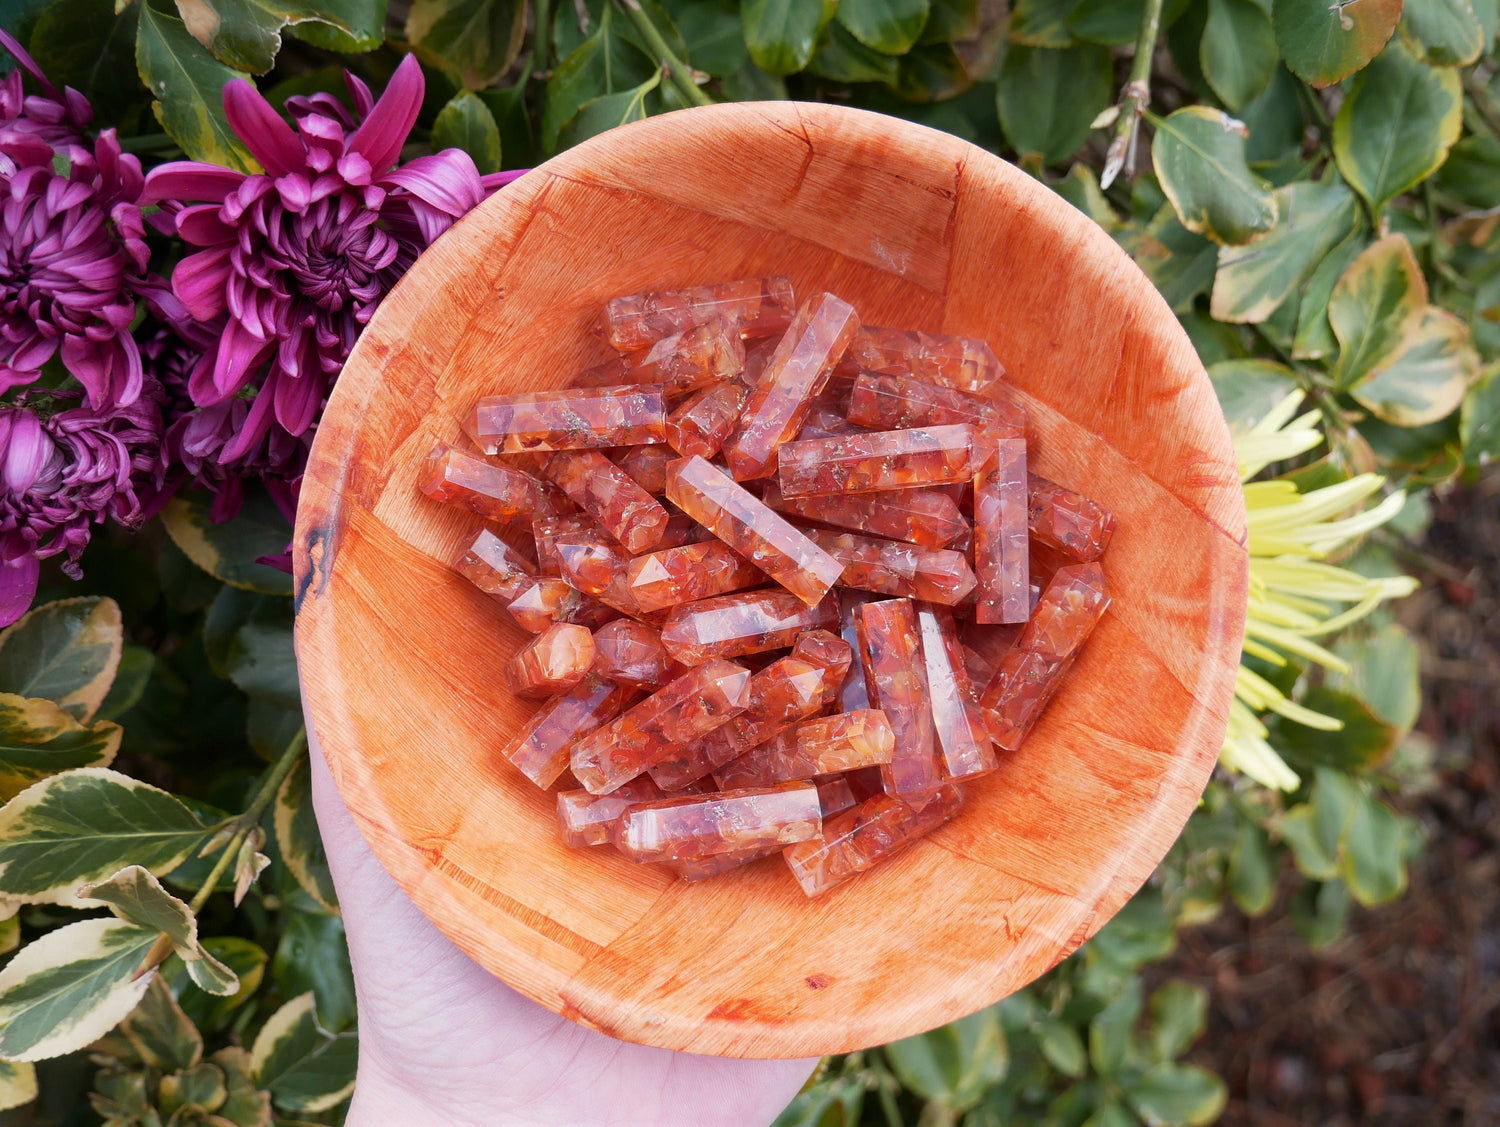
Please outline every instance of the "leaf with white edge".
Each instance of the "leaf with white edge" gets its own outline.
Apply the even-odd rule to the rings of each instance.
[[[291,538],[292,528],[263,489],[247,488],[243,507],[233,519],[218,525],[211,519],[209,501],[196,493],[180,492],[161,510],[162,523],[176,545],[200,568],[231,586],[273,595],[291,595],[293,577],[257,561],[259,557],[283,552]]]
[[[1151,994],[1149,1012],[1152,1024],[1149,1041],[1152,1053],[1158,1061],[1174,1060],[1187,1050],[1201,1035],[1206,1025],[1208,1005],[1208,993],[1201,986],[1174,978],[1165,983]]]
[[[1356,257],[1369,245],[1370,237],[1364,229],[1357,227],[1354,233],[1331,250],[1313,270],[1302,288],[1298,306],[1298,322],[1291,355],[1296,359],[1317,359],[1333,355],[1338,351],[1338,343],[1327,317],[1328,305],[1333,287]]]
[[[1218,249],[1216,244],[1184,227],[1171,204],[1165,204],[1147,226],[1143,235],[1132,249],[1133,257],[1175,312],[1184,313],[1190,310],[1197,296],[1208,290],[1213,281]]]
[[[1443,419],[1461,405],[1470,386],[1480,377],[1480,358],[1472,346],[1468,323],[1449,311],[1429,306],[1415,330],[1406,337],[1398,351],[1372,368],[1367,376],[1350,390],[1353,398],[1382,420],[1403,427],[1420,426]]]
[[[106,768],[85,768],[50,777],[26,789],[0,809],[0,895],[20,901],[69,903],[79,884],[106,879],[126,865],[138,864],[158,874],[170,871],[200,848],[211,832],[180,800],[164,791]]]
[[[0,801],[7,801],[41,779],[75,768],[107,765],[113,761],[123,733],[118,725],[102,721],[87,728],[49,700],[24,698],[7,693],[0,693]]]
[[[523,0],[414,0],[406,24],[407,38],[422,57],[452,74],[467,88],[477,90],[492,85],[502,76],[519,53],[525,28],[526,5]]]
[[[331,912],[338,911],[338,902],[311,799],[309,762],[304,758],[285,779],[277,791],[274,808],[274,827],[277,847],[284,863],[302,888],[320,904]]]
[[[271,70],[281,46],[282,31],[292,24],[320,23],[348,37],[355,49],[369,50],[383,42],[384,7],[353,0],[177,0],[177,6],[185,21],[188,32],[211,51],[216,58],[239,71],[264,74]]]
[[[158,937],[156,932],[112,918],[87,919],[44,934],[23,947],[0,972],[0,1058],[16,1061],[42,1060],[80,1050],[117,1025],[138,1003],[150,985],[152,975],[136,977],[143,959]]]
[[[1378,213],[1387,201],[1423,180],[1444,162],[1449,149],[1461,135],[1463,98],[1459,75],[1452,69],[1430,67],[1413,57],[1399,40],[1395,40],[1354,81],[1334,121],[1332,137],[1335,160],[1346,181]]]
[[[153,110],[159,122],[189,158],[222,165],[247,173],[261,170],[227,122],[222,101],[223,84],[246,76],[220,62],[188,32],[172,0],[142,0],[136,43],[136,63],[142,80],[154,96]]]
[[[161,974],[170,984],[184,1010],[197,1026],[207,1032],[216,1032],[228,1025],[235,1011],[252,997],[260,987],[268,959],[266,952],[250,940],[232,936],[216,936],[201,941],[203,948],[218,963],[228,967],[239,979],[239,988],[228,996],[208,995],[194,984],[186,964],[181,958],[175,956],[163,964]]]
[[[1243,435],[1298,388],[1298,383],[1291,369],[1274,361],[1251,358],[1226,360],[1210,365],[1208,374],[1232,434]]]
[[[1269,233],[1248,246],[1220,247],[1211,303],[1211,315],[1218,321],[1234,323],[1259,323],[1265,321],[1310,276],[1320,261],[1352,232],[1359,213],[1355,196],[1341,185],[1298,182],[1276,189],[1278,220]]]
[[[1053,185],[1054,190],[1067,201],[1107,231],[1115,231],[1121,227],[1122,221],[1099,186],[1097,177],[1092,168],[1080,162],[1072,165],[1067,175],[1060,183]]]
[[[151,975],[151,984],[138,1006],[121,1022],[118,1031],[130,1044],[138,1056],[150,1066],[168,1072],[192,1067],[201,1059],[204,1046],[202,1035],[180,1007],[162,976]]]
[[[1126,1097],[1139,1115],[1152,1127],[1198,1127],[1212,1123],[1219,1118],[1227,1101],[1227,1088],[1221,1078],[1198,1066],[1160,1063],[1126,1087]]]
[[[319,1112],[335,1106],[353,1090],[357,1057],[357,1038],[353,1033],[330,1035],[317,1022],[311,991],[292,999],[271,1016],[256,1037],[251,1052],[253,1074],[256,1084],[269,1090],[276,1105],[286,1111]]]
[[[1430,65],[1441,66],[1462,66],[1471,64],[1478,60],[1486,45],[1486,36],[1472,0],[1406,0],[1399,28],[1403,40],[1416,57]]]
[[[1226,107],[1236,111],[1263,91],[1272,78],[1279,60],[1279,55],[1268,12],[1253,0],[1208,0],[1208,16],[1200,46],[1200,64],[1208,83]]]
[[[1152,146],[1153,163],[1161,185],[1185,227],[1220,244],[1241,244],[1250,242],[1274,228],[1278,215],[1278,204],[1269,184],[1252,173],[1245,159],[1245,127],[1224,112],[1200,105],[1178,110],[1159,122]]]
[[[209,1056],[208,1060],[224,1073],[227,1095],[217,1114],[237,1127],[272,1127],[272,1113],[270,1095],[255,1085],[250,1051],[239,1047],[226,1047]]]
[[[437,150],[456,148],[468,154],[482,176],[497,171],[501,165],[501,139],[498,126],[488,106],[474,92],[460,91],[440,110],[434,122],[431,135],[431,146]]]
[[[1272,18],[1276,40],[1288,69],[1314,87],[1321,88],[1342,80],[1362,68],[1381,51],[1394,32],[1402,12],[1402,0],[1274,0]]]
[[[336,1033],[352,1025],[356,1017],[356,992],[346,933],[341,917],[313,910],[298,903],[299,908],[287,922],[272,960],[272,976],[283,997],[310,991],[314,994],[318,1019],[324,1028]],[[297,905],[296,894],[288,901]]]
[[[1006,53],[997,86],[997,106],[1002,129],[1012,146],[1021,154],[1038,153],[1048,165],[1064,161],[1087,140],[1093,119],[1109,104],[1113,93],[1113,72],[1108,49],[1094,44],[1062,49],[1035,48],[1015,44]]]
[[[127,643],[123,649],[119,666],[112,684],[94,717],[96,721],[115,720],[137,704],[143,695],[155,666],[155,655],[144,647]]]
[[[1403,235],[1393,234],[1374,242],[1355,259],[1333,287],[1328,304],[1328,318],[1341,349],[1332,373],[1337,388],[1348,388],[1361,382],[1372,370],[1394,358],[1421,323],[1428,303],[1428,286],[1409,243]]]
[[[36,608],[0,633],[0,692],[52,701],[83,724],[93,717],[109,690],[119,665],[124,642],[120,609],[113,599],[90,597],[57,601]]]
[[[31,1063],[0,1060],[0,1111],[8,1111],[22,1106],[36,1099],[38,1094],[38,1087],[34,1067]]]
[[[235,882],[234,903],[237,907],[241,903],[259,876],[270,865],[270,859],[258,851],[253,839],[247,838],[242,844],[234,866],[234,878]]]

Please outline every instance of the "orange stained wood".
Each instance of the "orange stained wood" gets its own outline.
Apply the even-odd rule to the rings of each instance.
[[[423,255],[370,321],[333,392],[304,480],[295,541],[298,652],[307,712],[343,794],[377,856],[418,905],[476,961],[542,1005],[618,1037],[666,1048],[735,1056],[808,1056],[869,1046],[937,1026],[1005,996],[1044,972],[1101,927],[1151,873],[1185,824],[1217,759],[1238,663],[1246,597],[1245,513],[1228,433],[1203,368],[1169,307],[1105,232],[1028,175],[959,139],[891,118],[822,104],[758,103],[685,110],[617,129],[566,152],[486,201]],[[436,440],[467,448],[458,420],[482,395],[556,386],[611,355],[591,330],[603,301],[615,295],[785,273],[803,296],[828,289],[851,302],[865,323],[983,337],[992,343],[1034,422],[1031,469],[1103,502],[1120,522],[1103,564],[1115,602],[1026,746],[975,785],[959,817],[889,863],[810,902],[775,857],[727,877],[690,884],[606,850],[570,851],[557,838],[554,801],[503,761],[499,751],[535,705],[508,697],[497,670],[530,637],[447,565],[478,518],[423,497],[415,483]]]

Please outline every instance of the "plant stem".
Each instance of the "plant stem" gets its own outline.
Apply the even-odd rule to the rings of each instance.
[[[1150,100],[1150,72],[1160,28],[1163,0],[1146,0],[1129,78],[1122,91],[1114,137],[1108,149],[1104,168],[1100,178],[1101,189],[1107,189],[1123,169],[1127,179],[1133,178],[1135,170],[1136,139],[1141,116]]]
[[[535,0],[534,11],[535,25],[533,39],[532,64],[531,68],[532,72],[548,70],[552,44],[552,0]]]
[[[658,29],[643,10],[637,0],[616,0],[666,69],[674,85],[682,96],[691,104],[705,106],[713,104],[711,98],[694,83],[692,70],[673,53]]]

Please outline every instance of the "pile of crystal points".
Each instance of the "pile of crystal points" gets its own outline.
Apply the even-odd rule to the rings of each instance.
[[[809,897],[870,868],[957,814],[968,782],[997,768],[997,755],[1020,747],[1110,602],[1100,562],[1116,522],[1097,502],[1027,471],[1027,414],[1010,395],[991,347],[976,339],[862,325],[852,306],[829,292],[796,301],[789,280],[776,277],[616,298],[605,306],[601,333],[619,356],[573,377],[567,388],[481,398],[462,422],[478,453],[439,445],[425,464],[419,486],[432,499],[466,508],[494,523],[473,535],[454,567],[534,636],[503,668],[511,692],[544,702],[503,753],[519,772],[556,794],[561,836],[576,848],[608,846],[696,881],[779,852]]]

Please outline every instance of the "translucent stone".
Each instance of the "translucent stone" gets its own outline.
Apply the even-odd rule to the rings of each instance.
[[[627,580],[631,594],[642,611],[649,612],[764,583],[767,576],[719,540],[707,540],[636,557],[627,564]]]
[[[658,544],[669,517],[665,508],[628,474],[603,454],[592,450],[554,452],[546,461],[546,473],[555,483],[608,533],[633,553],[648,551]]]
[[[615,846],[636,861],[669,863],[776,845],[784,846],[818,837],[822,829],[821,808],[816,785],[803,782],[774,787],[723,792],[711,795],[663,799],[631,806],[620,819],[615,832]]]
[[[487,454],[611,447],[665,442],[666,399],[662,387],[646,385],[618,385],[604,387],[555,389],[481,398],[467,421],[466,431],[478,447]]]
[[[773,785],[782,782],[888,764],[894,755],[895,736],[884,713],[878,710],[864,710],[805,720],[749,750],[714,773],[715,781],[724,789]]]
[[[668,652],[677,660],[690,667],[714,657],[733,657],[791,646],[801,632],[814,628],[832,629],[838,621],[838,600],[830,595],[811,608],[789,593],[772,587],[720,596],[674,607],[669,611],[662,626],[662,641]]]
[[[778,448],[797,434],[813,397],[822,389],[859,323],[853,308],[831,293],[814,296],[802,305],[765,367],[741,413],[735,432],[725,443],[722,452],[734,478],[739,481],[766,476],[776,471]]]
[[[823,817],[825,821],[857,805],[860,801],[853,788],[846,774],[838,774],[822,779],[813,780],[818,790]]]
[[[506,683],[512,693],[523,698],[542,699],[570,688],[581,680],[594,664],[597,653],[593,637],[588,629],[580,625],[555,623],[521,647],[504,668]]]
[[[549,484],[513,467],[492,463],[472,454],[439,443],[424,462],[418,484],[423,493],[435,500],[467,509],[486,518],[507,523],[527,524],[540,515],[554,515],[574,511],[574,505]]]
[[[527,587],[537,570],[516,549],[488,530],[479,530],[454,565],[455,569],[482,591],[504,602],[510,602]]]
[[[570,515],[540,518],[532,522],[532,532],[536,548],[537,568],[541,575],[560,576],[560,566],[556,549],[556,542],[559,537],[578,534],[598,538],[606,536],[602,528],[590,517],[580,513]]]
[[[665,489],[665,465],[676,456],[672,448],[663,443],[628,447],[611,453],[611,460],[646,492],[655,496],[663,496]]]
[[[734,429],[750,392],[746,383],[740,380],[730,380],[701,390],[669,413],[666,426],[667,442],[673,450],[684,456],[715,457]]]
[[[858,653],[857,625],[854,618],[854,611],[859,605],[876,600],[870,593],[841,589],[838,593],[840,609],[839,629],[841,638],[851,649],[852,653]],[[840,710],[847,712],[871,707],[861,663],[854,663],[842,682],[838,703]]]
[[[667,495],[672,502],[742,556],[809,605],[817,604],[842,574],[842,566],[777,513],[702,457],[689,457],[670,463],[667,472]]]
[[[1021,623],[1030,615],[1030,586],[1026,451],[1024,439],[992,439],[987,432],[980,440],[989,444],[989,457],[974,478],[974,549],[978,591],[973,618],[981,624]]]
[[[572,743],[618,716],[639,694],[633,687],[620,685],[588,673],[579,683],[565,693],[543,704],[506,748],[502,755],[541,788],[549,788],[568,766]]]
[[[667,756],[675,747],[698,740],[742,711],[748,702],[749,671],[738,664],[714,658],[692,669],[605,726],[576,742],[571,750],[570,765],[576,779],[593,794],[607,794]]]
[[[777,277],[741,280],[683,290],[646,293],[614,298],[604,306],[604,335],[611,346],[623,352],[646,348],[658,340],[715,320],[733,320],[744,337],[759,337],[783,332],[790,323],[795,294],[789,279]]]
[[[633,617],[641,617],[646,614],[636,603],[630,591],[627,575],[627,570],[631,557],[617,545],[602,537],[578,534],[557,537],[554,543],[558,558],[561,578],[587,595],[592,595],[605,604]]]
[[[628,808],[638,803],[661,799],[661,792],[648,778],[635,778],[608,795],[594,795],[585,790],[561,791],[557,793],[557,813],[560,835],[564,843],[575,849],[610,844],[617,823]]]
[[[1014,647],[1002,657],[995,675],[980,697],[993,741],[1007,750],[1016,750],[1057,691],[1081,649],[1111,601],[1101,566],[1093,562],[1063,567],[1052,577]]]
[[[895,734],[896,746],[892,762],[881,769],[886,793],[904,796],[923,795],[944,782],[941,757],[938,750],[915,607],[909,599],[896,599],[864,604],[855,610],[861,662],[871,705],[884,712]]]
[[[859,536],[848,533],[809,528],[806,533],[817,545],[844,565],[841,581],[842,585],[898,597],[908,597],[955,606],[975,589],[975,577],[963,553],[951,550],[922,548],[906,543]]]
[[[967,424],[919,429],[883,431],[791,442],[781,448],[779,459],[780,494],[783,498],[849,493],[863,493],[964,481],[973,475],[971,429]]]
[[[851,422],[838,407],[818,399],[811,405],[797,433],[794,437],[800,439],[824,438],[857,433],[863,433],[870,429]]]
[[[721,381],[733,379],[742,373],[745,365],[745,347],[734,322],[717,319],[661,339],[643,349],[630,354],[632,381],[644,383],[660,383],[669,396],[685,394]]]
[[[618,611],[584,594],[559,577],[541,576],[532,580],[507,606],[507,610],[521,628],[532,633],[542,633],[555,623],[571,623],[593,629],[617,618]]]
[[[883,492],[812,497],[783,497],[778,482],[768,480],[762,495],[763,502],[769,507],[804,519],[885,538],[913,543],[929,548],[962,547],[969,534],[969,524],[954,499],[937,490],[906,488]]]
[[[597,652],[594,669],[598,674],[618,682],[656,689],[684,670],[668,656],[661,642],[659,631],[649,625],[627,618],[619,618],[600,626],[594,633],[593,637]]]
[[[1033,474],[1028,476],[1029,500],[1029,526],[1032,537],[1080,562],[1094,561],[1102,556],[1115,530],[1116,522],[1114,515],[1100,504],[1074,491]]]
[[[947,608],[919,603],[917,615],[934,728],[947,777],[961,782],[995,769],[998,764],[975,691],[970,682],[961,643],[952,613]]]
[[[657,547],[661,550],[714,539],[713,534],[690,517],[671,506],[669,510],[669,519],[661,540]]]
[[[677,876],[686,881],[698,881],[738,869],[752,862],[778,853],[785,847],[777,843],[725,853],[662,863]]]
[[[569,381],[569,386],[576,389],[609,387],[654,382],[650,380],[639,380],[634,378],[633,365],[630,355],[612,358],[600,364],[580,372]]]
[[[826,690],[826,703],[832,704],[836,698],[837,690],[852,666],[854,647],[829,629],[815,629],[800,634],[793,647],[792,656],[824,669],[828,674]]]
[[[881,793],[826,821],[820,837],[788,847],[782,855],[805,894],[815,898],[860,872],[865,872],[951,819],[962,805],[962,794],[957,786],[943,786],[919,804]]]
[[[970,423],[977,429],[994,430],[1006,437],[1024,438],[1028,422],[1026,410],[1006,399],[973,393],[896,374],[862,372],[853,385],[847,415],[850,422],[878,430],[917,428]]]
[[[971,392],[985,392],[1004,375],[1004,369],[987,343],[981,339],[865,325],[861,327],[851,342],[840,367],[850,374],[865,371],[901,374]]]

